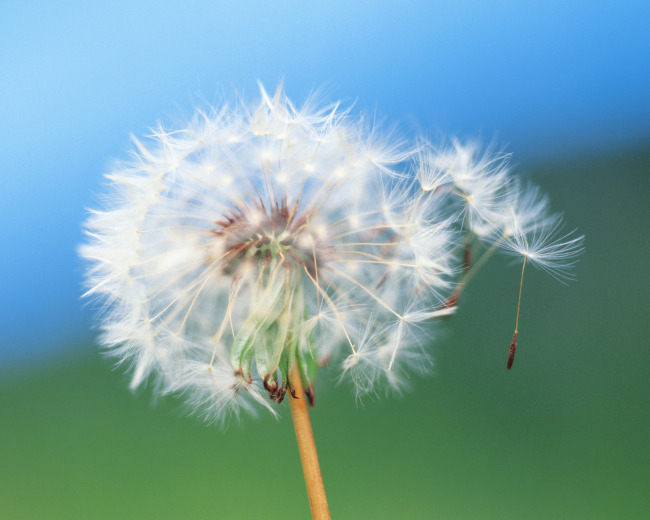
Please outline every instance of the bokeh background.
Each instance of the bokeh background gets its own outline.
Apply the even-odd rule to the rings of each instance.
[[[349,385],[336,383],[336,371],[323,373],[312,418],[331,510],[334,519],[640,519],[650,511],[650,337],[647,269],[650,180],[650,7],[646,1],[601,2],[261,1],[111,2],[3,2],[0,18],[0,519],[201,519],[308,518],[309,510],[287,407],[279,421],[264,415],[231,423],[225,432],[190,417],[174,399],[153,404],[150,392],[129,393],[126,377],[94,345],[93,314],[80,300],[83,266],[76,254],[86,207],[94,207],[109,163],[126,155],[130,133],[143,134],[159,120],[171,125],[191,115],[193,106],[237,92],[254,99],[258,79],[271,89],[283,79],[288,94],[298,102],[320,87],[326,100],[343,100],[398,125],[405,134],[474,136],[508,145],[521,174],[543,187],[569,224],[586,235],[586,250],[576,270],[577,280],[566,287],[538,271],[529,270],[525,281],[518,356],[512,372],[504,369],[515,313],[519,269],[505,261],[492,261],[466,293],[459,313],[443,326],[432,346],[437,366],[428,378],[415,378],[403,397],[355,402]]]

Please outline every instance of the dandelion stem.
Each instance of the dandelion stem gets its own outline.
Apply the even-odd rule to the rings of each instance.
[[[295,393],[295,397],[290,397],[290,406],[302,465],[312,514],[313,520],[329,520],[330,516],[312,430],[302,380],[296,363],[290,375],[290,383]]]

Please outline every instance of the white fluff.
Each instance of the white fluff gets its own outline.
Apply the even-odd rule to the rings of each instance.
[[[549,228],[545,199],[513,182],[503,157],[480,153],[476,145],[457,142],[440,150],[423,141],[410,148],[405,141],[341,110],[338,104],[320,109],[311,101],[298,110],[279,88],[272,97],[262,87],[260,103],[199,111],[186,128],[169,131],[158,126],[147,143],[135,139],[131,158],[107,175],[112,190],[101,211],[91,211],[86,226],[88,241],[79,250],[89,262],[86,294],[103,302],[102,341],[118,359],[132,366],[134,388],[153,375],[162,391],[180,393],[209,420],[221,420],[256,403],[271,409],[275,383],[286,386],[286,373],[302,358],[323,364],[334,359],[358,386],[359,393],[375,392],[381,380],[396,388],[404,379],[404,370],[425,366],[430,358],[424,349],[422,323],[454,311],[444,304],[461,269],[459,250],[467,234],[530,257],[552,273],[563,273],[562,263],[578,252],[575,240],[542,248],[540,238]],[[567,254],[557,250],[569,246]]]

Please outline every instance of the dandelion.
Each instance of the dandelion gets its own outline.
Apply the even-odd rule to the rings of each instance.
[[[342,379],[352,379],[359,397],[383,388],[400,390],[411,371],[425,371],[431,361],[424,340],[430,331],[426,323],[454,312],[462,288],[496,248],[519,254],[555,276],[563,276],[581,247],[581,239],[548,242],[557,222],[546,215],[546,203],[521,190],[510,174],[506,157],[458,141],[438,150],[424,140],[413,145],[335,104],[321,108],[311,100],[298,109],[279,87],[272,96],[261,87],[259,103],[199,111],[184,129],[169,130],[158,125],[144,143],[135,138],[131,157],[107,175],[112,191],[103,201],[104,209],[91,211],[85,227],[88,239],[79,252],[89,261],[86,295],[101,301],[101,342],[118,360],[131,368],[133,389],[150,379],[161,394],[182,394],[194,410],[210,421],[222,422],[262,406],[274,413],[288,395],[314,518],[329,517],[306,404],[315,404],[317,370],[324,364],[339,365]],[[474,242],[490,247],[474,265],[470,254]]]
[[[525,211],[518,215],[513,210],[510,223],[506,228],[508,230],[503,236],[503,247],[508,253],[523,257],[514,333],[510,346],[507,363],[507,370],[512,367],[517,346],[517,340],[524,273],[527,261],[545,271],[557,279],[572,279],[570,268],[576,263],[576,257],[583,251],[584,236],[574,236],[574,232],[563,235],[559,234],[562,222],[561,217],[557,215],[534,219]],[[527,211],[535,214],[540,213],[540,203],[527,205]],[[533,194],[523,199],[533,202],[536,198],[536,189],[532,188]]]

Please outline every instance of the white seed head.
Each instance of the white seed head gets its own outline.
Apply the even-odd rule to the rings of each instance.
[[[241,409],[282,400],[288,388],[288,375],[297,365],[309,397],[313,399],[313,375],[317,366],[334,359],[357,385],[359,393],[374,392],[380,382],[396,388],[405,380],[405,370],[427,366],[429,358],[423,345],[421,323],[454,310],[441,305],[457,273],[459,233],[473,233],[481,239],[515,219],[538,220],[546,207],[531,195],[521,196],[501,159],[477,155],[477,147],[455,141],[451,148],[437,151],[421,142],[410,148],[405,141],[341,110],[338,104],[319,109],[311,99],[303,108],[296,108],[279,88],[272,96],[261,87],[261,101],[198,112],[186,127],[172,131],[157,127],[146,143],[134,138],[132,157],[106,176],[112,188],[102,211],[91,211],[85,227],[88,238],[79,253],[88,260],[87,294],[102,301],[102,343],[121,361],[131,366],[133,388],[152,377],[162,392],[180,393],[209,420],[222,420]],[[508,234],[502,245],[509,250],[525,249],[538,264],[553,272],[562,271],[552,260],[552,247],[524,241],[535,227],[532,223]]]

